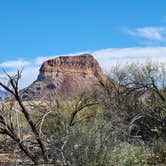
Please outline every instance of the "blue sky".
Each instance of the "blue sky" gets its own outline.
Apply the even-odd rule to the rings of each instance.
[[[25,76],[28,81],[24,82],[24,86],[30,83],[36,77],[38,69],[43,60],[61,55],[73,55],[85,52],[89,52],[95,55],[103,67],[107,63],[107,69],[112,62],[120,59],[120,62],[125,59],[124,63],[134,59],[146,59],[159,57],[162,61],[166,60],[166,0],[4,0],[0,0],[0,67],[6,68],[9,72],[14,72],[14,69],[24,66],[25,68]],[[33,77],[27,74],[33,72]]]

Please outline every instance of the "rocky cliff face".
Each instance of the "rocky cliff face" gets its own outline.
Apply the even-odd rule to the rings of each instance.
[[[24,88],[23,96],[22,94],[23,99],[46,98],[49,96],[59,97],[66,98],[79,93],[92,89],[97,82],[98,81],[97,77],[99,74],[99,76],[104,78],[105,76],[101,68],[98,63],[93,57],[94,56],[87,54],[83,54],[85,55],[76,56],[64,57],[60,57],[46,61],[41,66],[39,75],[36,81],[31,85],[25,89]]]

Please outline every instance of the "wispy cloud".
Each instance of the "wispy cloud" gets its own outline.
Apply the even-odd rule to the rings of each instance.
[[[58,55],[46,56],[39,56],[35,59],[35,63],[36,65],[40,65],[45,61],[49,59],[51,59],[55,58],[59,56],[72,56],[84,54],[89,52],[91,51],[83,51],[85,52],[80,52],[65,54]]]
[[[30,61],[22,60],[15,60],[11,61],[7,61],[2,63],[0,63],[0,67],[5,68],[20,68],[25,67],[31,65],[31,62]]]
[[[166,28],[164,27],[141,27],[143,28],[129,29],[125,29],[125,32],[129,34],[130,35],[143,38],[149,40],[151,40],[162,41],[166,39]]]
[[[92,53],[96,59],[97,59],[104,70],[105,72],[109,72],[111,68],[112,67],[118,64],[120,66],[124,66],[128,64],[135,63],[146,63],[147,61],[151,61],[157,63],[161,63],[166,62],[166,47],[133,47],[129,48],[115,48],[99,50],[95,52]]]
[[[19,60],[13,61],[9,61],[1,63],[0,67],[9,68],[9,74],[14,74],[18,68],[22,68],[24,65],[24,69],[22,74],[22,78],[20,84],[21,88],[25,87],[29,85],[36,79],[38,74],[39,74],[39,70],[40,66],[45,60],[54,58],[58,56],[68,56],[79,55],[85,53],[89,53],[93,55],[98,61],[105,72],[108,73],[112,67],[118,64],[120,66],[125,66],[126,64],[137,63],[145,63],[146,61],[150,61],[160,63],[166,62],[166,47],[134,47],[130,48],[111,48],[94,51],[89,51],[73,53],[64,55],[46,56],[40,56],[30,61],[23,61],[25,60],[17,61]],[[0,77],[5,76],[2,74],[0,74]],[[8,62],[13,62],[11,63]]]

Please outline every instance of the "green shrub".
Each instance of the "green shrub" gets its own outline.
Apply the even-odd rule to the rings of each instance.
[[[151,148],[152,156],[154,161],[160,163],[164,163],[166,160],[166,141],[165,141],[162,139],[156,139],[158,140],[154,140],[151,144]]]
[[[111,159],[110,164],[113,166],[144,166],[148,165],[147,161],[148,157],[147,159],[146,153],[144,148],[140,146],[135,146],[128,143],[120,143],[119,145],[117,144],[114,148],[111,154]]]

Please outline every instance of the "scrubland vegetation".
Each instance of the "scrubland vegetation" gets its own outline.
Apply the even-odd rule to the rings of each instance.
[[[162,165],[166,165],[166,74],[166,70],[164,65],[156,65],[149,63],[145,65],[131,65],[121,69],[117,67],[113,68],[107,80],[103,80],[98,76],[99,82],[94,91],[77,96],[68,101],[56,100],[53,99],[44,103],[42,102],[25,101],[23,102],[19,96],[18,90],[19,72],[14,77],[8,76],[9,80],[9,85],[0,84],[4,89],[14,96],[6,101],[2,100],[1,103],[0,115],[1,151],[6,151],[17,155],[15,161],[6,161],[7,164],[16,164],[21,163],[21,165],[34,164],[38,165],[43,164],[78,166],[131,166]]]

